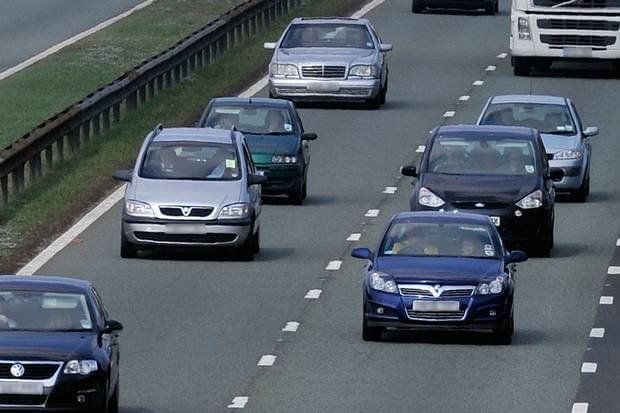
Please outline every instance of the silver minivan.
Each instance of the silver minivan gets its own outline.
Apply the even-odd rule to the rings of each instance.
[[[207,128],[163,128],[159,126],[146,137],[140,150],[133,170],[118,171],[113,174],[115,179],[128,182],[123,205],[120,254],[124,258],[136,257],[139,249],[157,247],[234,247],[242,259],[250,261],[260,248],[261,185],[267,179],[257,173],[242,133],[236,131]]]

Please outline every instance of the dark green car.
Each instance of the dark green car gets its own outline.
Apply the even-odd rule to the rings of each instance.
[[[317,135],[313,133],[305,133],[302,122],[293,103],[287,100],[259,98],[215,98],[210,101],[197,126],[228,129],[234,128],[243,133],[250,148],[252,159],[258,171],[262,171],[268,179],[267,183],[262,185],[262,194],[267,195],[286,195],[293,204],[301,204],[307,195],[307,180],[310,157],[308,141],[316,139]]]

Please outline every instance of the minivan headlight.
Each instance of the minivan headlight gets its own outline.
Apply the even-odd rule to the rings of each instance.
[[[497,276],[496,279],[490,282],[481,282],[476,290],[476,294],[479,295],[500,294],[504,290],[505,284],[504,276]]]
[[[531,34],[530,30],[529,21],[527,17],[519,17],[517,22],[518,30],[518,35],[520,40],[530,40],[531,38]]]
[[[145,217],[154,217],[153,209],[149,204],[144,202],[133,200],[127,200],[125,204],[125,209],[128,215],[134,216]]]
[[[92,360],[71,360],[67,362],[64,370],[64,374],[74,374],[87,375],[98,370],[98,365],[96,360]]]
[[[249,205],[246,203],[238,203],[234,204],[228,205],[222,208],[219,214],[219,218],[244,218],[248,216],[249,210]]]
[[[390,275],[380,272],[374,272],[370,274],[370,285],[372,289],[385,292],[392,293],[396,293],[396,283],[394,279]]]
[[[541,190],[536,190],[520,200],[515,204],[519,207],[523,209],[533,209],[541,207],[543,204],[543,194]]]
[[[419,191],[418,197],[418,201],[420,205],[431,207],[439,207],[445,204],[445,201],[431,191],[424,187],[421,187]]]
[[[377,69],[375,66],[371,65],[357,65],[350,68],[349,76],[368,77],[376,77],[377,75]]]
[[[570,149],[568,150],[564,150],[555,153],[553,159],[556,160],[572,160],[581,159],[583,155],[583,154],[580,150],[576,150]]]
[[[297,67],[291,64],[280,64],[274,63],[270,66],[272,75],[290,77],[299,77],[299,73]]]

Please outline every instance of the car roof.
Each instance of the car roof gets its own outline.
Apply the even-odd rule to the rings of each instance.
[[[212,99],[212,105],[225,105],[229,104],[234,105],[253,105],[260,106],[275,107],[288,108],[291,103],[287,100],[282,99],[264,98],[250,98],[228,97],[221,97]]]
[[[84,280],[73,278],[53,276],[28,276],[2,275],[0,278],[0,290],[18,290],[47,291],[73,293],[87,293],[91,286],[90,282]]]
[[[206,142],[232,144],[231,131],[226,129],[206,128],[165,128],[154,138],[153,142],[185,141]],[[240,132],[235,132],[239,138],[242,136]]]
[[[516,126],[482,125],[446,125],[436,129],[434,136],[449,136],[480,137],[484,136],[490,138],[508,138],[515,139],[532,140],[536,134],[535,130],[531,128]]]
[[[566,98],[562,97],[547,95],[523,95],[515,94],[513,95],[503,95],[493,96],[491,99],[491,103],[495,104],[508,103],[528,103],[545,104],[549,104],[566,105]]]
[[[468,213],[456,212],[423,211],[416,211],[414,212],[402,212],[395,214],[392,218],[392,222],[410,222],[413,220],[421,222],[442,222],[455,223],[491,225],[488,216],[484,215]]]
[[[300,24],[298,23],[310,24],[338,23],[353,24],[365,25],[369,24],[369,20],[365,18],[358,18],[360,19],[345,17],[326,17],[299,17],[292,20],[291,24]]]

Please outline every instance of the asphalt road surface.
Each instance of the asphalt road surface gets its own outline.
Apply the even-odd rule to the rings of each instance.
[[[10,68],[51,47],[73,36],[123,12],[142,2],[141,0],[0,0],[0,72]]]
[[[614,280],[605,278],[617,244],[620,207],[618,156],[620,144],[615,132],[620,84],[606,65],[559,66],[530,78],[514,77],[507,57],[509,33],[509,3],[503,0],[499,16],[465,13],[411,14],[409,0],[390,0],[368,14],[385,41],[395,44],[390,57],[390,89],[386,106],[378,111],[350,108],[305,108],[300,111],[307,130],[320,134],[313,146],[308,199],[304,206],[291,206],[276,200],[265,206],[262,224],[262,251],[254,263],[237,262],[210,256],[152,254],[139,259],[123,260],[119,257],[120,204],[111,210],[38,272],[82,277],[93,281],[102,293],[112,315],[126,325],[122,338],[121,406],[124,413],[225,411],[230,403],[254,412],[375,412],[570,412],[575,401],[590,402],[590,411],[613,411],[620,396],[604,383],[616,383],[617,359],[610,355],[620,338],[609,315],[614,305],[600,309],[599,298]],[[399,178],[399,166],[414,161],[416,147],[424,142],[431,128],[441,123],[473,123],[487,97],[494,94],[527,92],[571,96],[586,125],[600,126],[601,134],[593,139],[592,193],[586,204],[559,202],[556,212],[556,245],[551,258],[536,258],[519,265],[515,303],[516,332],[512,346],[497,346],[478,335],[392,335],[379,344],[361,341],[361,291],[362,261],[348,257],[352,246],[374,246],[384,223],[395,211],[407,210],[411,179]],[[590,330],[607,322],[607,334],[592,346]],[[582,362],[600,360],[597,373],[580,373]],[[278,356],[273,366],[256,366],[263,355]],[[281,331],[289,321],[301,323],[297,332]],[[333,260],[343,261],[339,270],[324,269]],[[318,299],[303,298],[313,289],[322,290]],[[345,241],[353,233],[361,233],[361,241]],[[368,209],[378,209],[378,217],[365,217]],[[386,186],[398,187],[395,194],[383,194]]]

